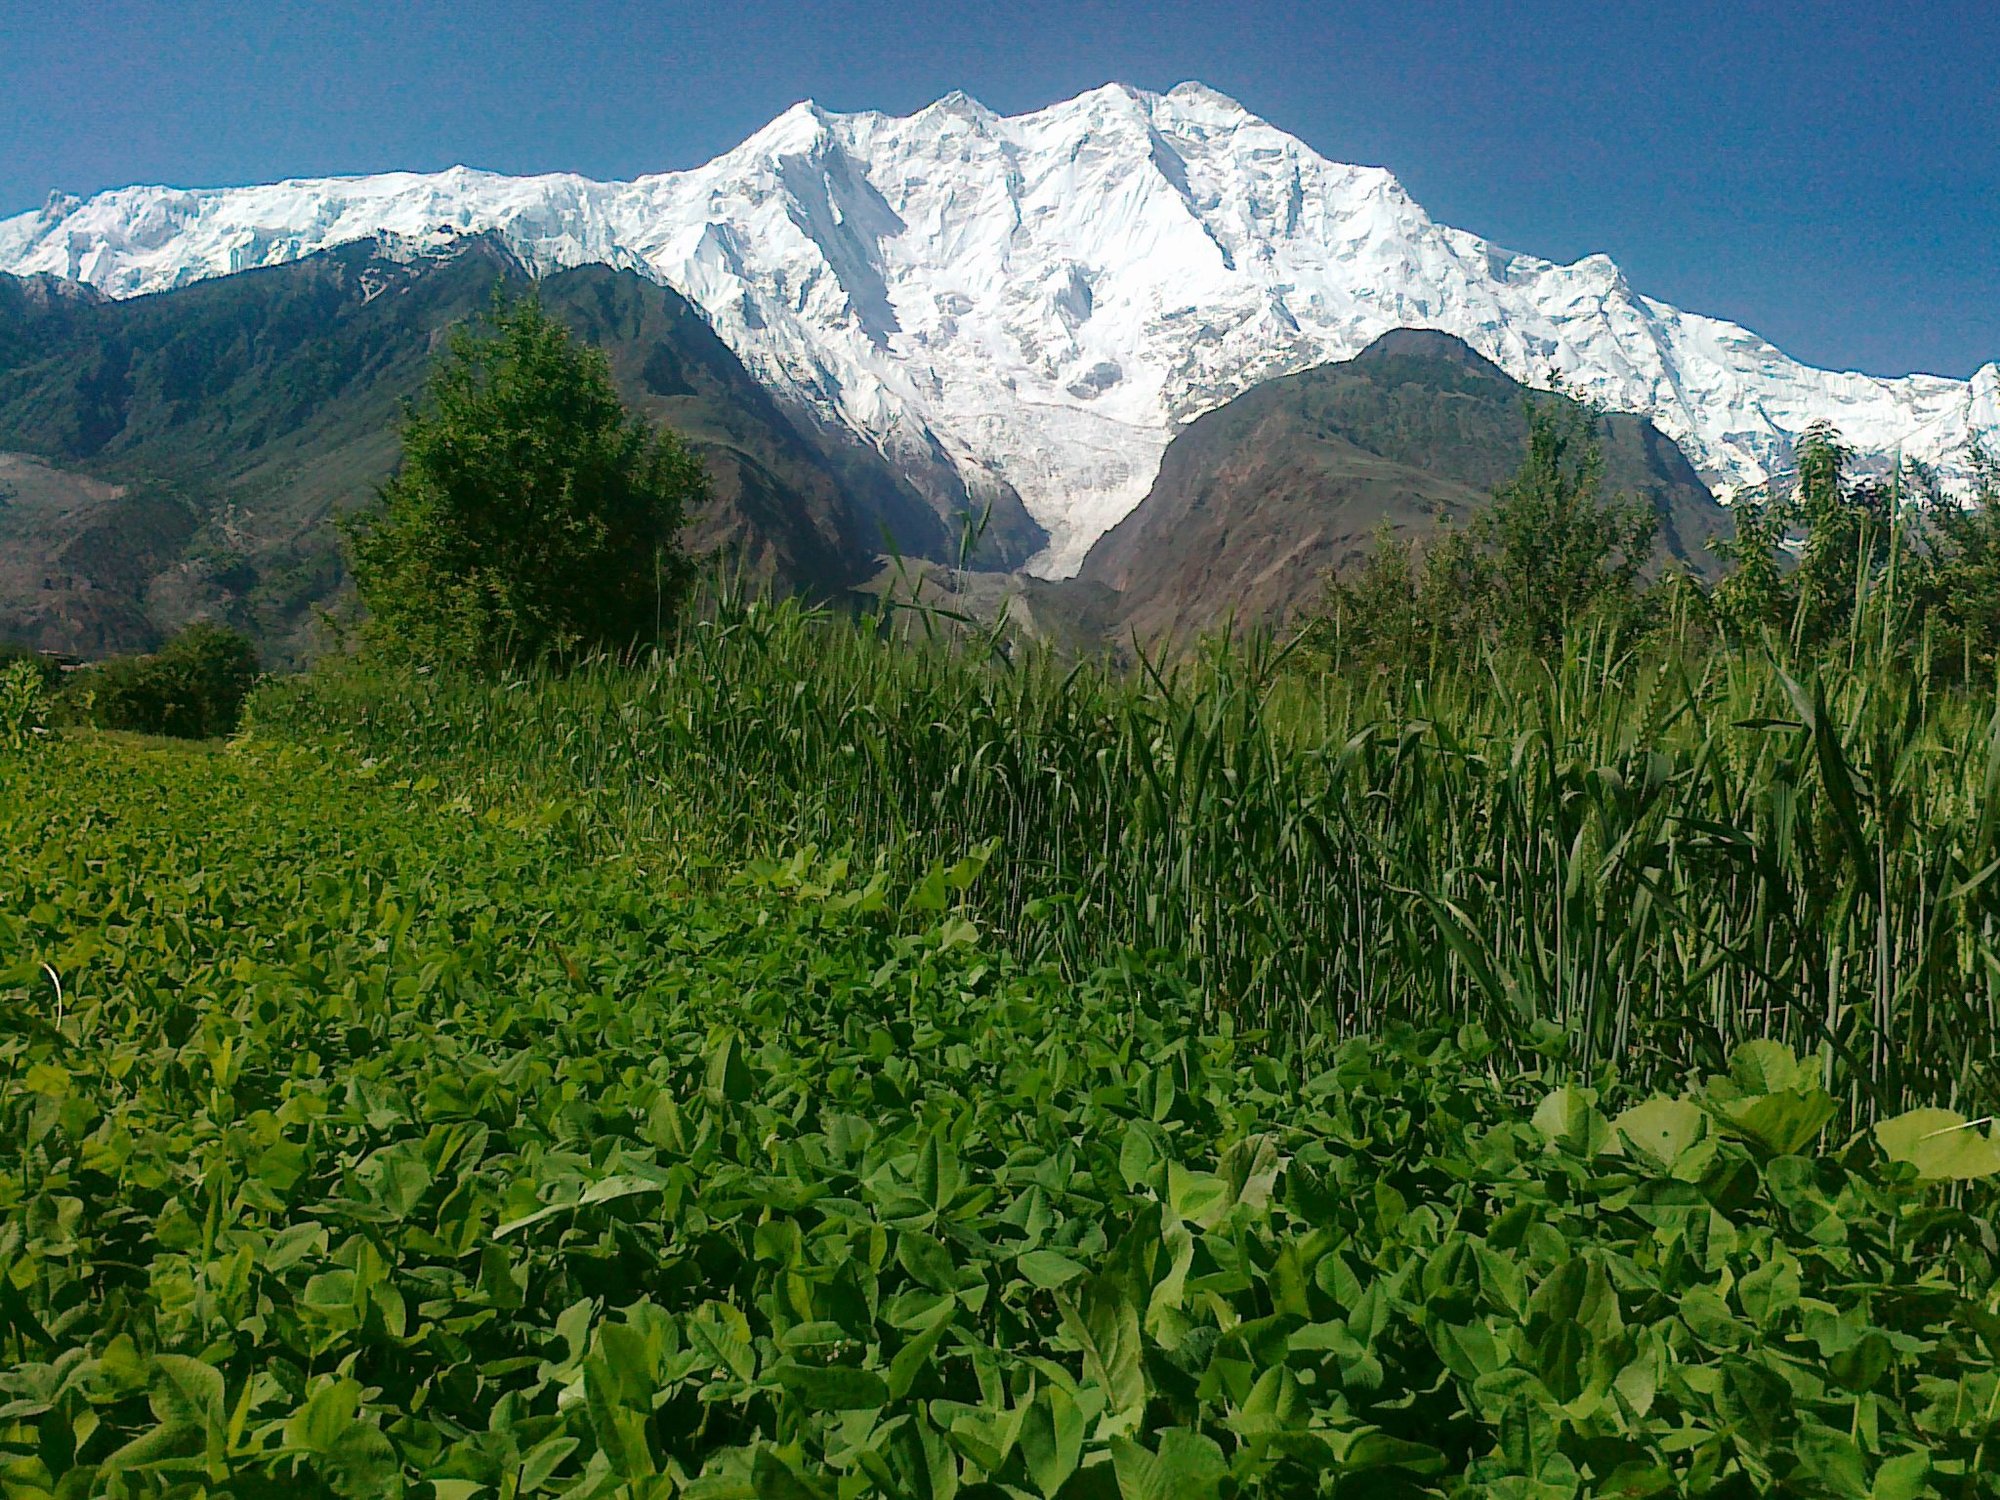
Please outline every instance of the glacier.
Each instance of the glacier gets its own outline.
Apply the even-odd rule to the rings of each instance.
[[[1748,330],[1637,294],[1607,256],[1553,264],[1434,222],[1386,169],[1333,162],[1224,95],[1193,82],[1160,94],[1113,84],[1031,113],[1003,117],[957,92],[908,117],[796,105],[736,148],[697,168],[610,183],[567,174],[514,177],[465,168],[194,190],[135,185],[0,219],[0,271],[63,276],[122,299],[276,263],[370,236],[414,256],[474,233],[495,233],[536,273],[597,261],[653,277],[689,297],[757,376],[828,421],[846,425],[935,494],[1012,488],[1050,538],[1031,570],[1060,577],[1148,492],[1166,444],[1183,424],[1267,378],[1353,355],[1390,327],[1450,331],[1530,385],[1562,384],[1610,408],[1648,414],[1719,487],[1760,483],[1787,466],[1792,440],[1814,419],[1832,420],[1859,454],[1878,460],[1900,453],[1963,475],[1975,440],[2000,433],[2000,365],[1987,364],[1969,382],[1928,375],[1882,378],[1803,366]]]

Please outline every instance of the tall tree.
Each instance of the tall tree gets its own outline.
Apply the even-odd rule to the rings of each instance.
[[[1530,407],[1527,451],[1519,471],[1495,492],[1494,503],[1476,519],[1479,536],[1492,550],[1494,588],[1504,634],[1521,645],[1539,649],[1558,642],[1572,623],[1603,604],[1630,600],[1658,529],[1658,515],[1641,499],[1602,496],[1603,456],[1597,437],[1598,412],[1569,400],[1534,400]]]
[[[689,569],[676,538],[686,511],[706,497],[705,471],[676,437],[625,412],[602,351],[575,342],[533,297],[509,302],[498,289],[485,331],[457,330],[434,366],[425,399],[403,417],[401,466],[372,507],[350,518],[343,527],[371,643],[388,654],[431,663],[484,668],[629,648],[656,639],[675,613]]]

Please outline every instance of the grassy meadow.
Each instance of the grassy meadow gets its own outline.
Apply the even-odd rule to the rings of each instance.
[[[2000,758],[1991,698],[1937,688],[1863,652],[1794,674],[1752,654],[1648,655],[1602,635],[1539,661],[1480,652],[1441,674],[1332,672],[1262,645],[1129,675],[924,629],[721,601],[651,663],[480,681],[351,667],[265,684],[233,743],[171,746],[82,731],[0,747],[0,1487],[11,1496],[965,1497],[1976,1495],[2000,1493],[2000,1304],[1992,1112]]]

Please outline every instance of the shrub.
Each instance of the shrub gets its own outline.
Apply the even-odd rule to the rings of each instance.
[[[1491,624],[1492,564],[1467,528],[1446,526],[1419,542],[1397,537],[1385,527],[1377,534],[1371,553],[1350,576],[1328,578],[1318,614],[1307,629],[1312,643],[1340,662],[1378,665],[1429,664],[1477,643]]]
[[[1991,677],[2000,661],[2000,458],[1984,449],[1974,450],[1975,487],[1968,506],[1942,495],[1925,497],[1926,566],[1921,582],[1923,602],[1933,629],[1937,665],[1968,680]]]
[[[1629,607],[1658,529],[1658,516],[1643,499],[1602,495],[1603,455],[1596,433],[1600,417],[1592,408],[1567,402],[1537,401],[1530,407],[1528,449],[1520,469],[1475,521],[1478,538],[1493,551],[1493,603],[1501,633],[1514,644],[1540,651],[1555,645],[1583,618]]]
[[[241,634],[217,625],[202,623],[190,626],[155,654],[110,659],[81,674],[72,691],[78,717],[98,727],[184,738],[210,738],[232,733],[239,722],[242,706],[258,674],[255,647]]]
[[[0,673],[19,663],[30,665],[46,691],[53,693],[59,685],[61,674],[58,658],[17,641],[0,639]]]

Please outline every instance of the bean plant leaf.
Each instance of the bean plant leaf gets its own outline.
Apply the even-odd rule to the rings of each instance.
[[[1933,1180],[1967,1180],[2000,1174],[2000,1142],[1953,1110],[1922,1107],[1875,1124],[1874,1137],[1890,1160],[1912,1164],[1923,1178]]]
[[[1596,1107],[1596,1090],[1566,1085],[1551,1092],[1536,1109],[1531,1122],[1549,1141],[1580,1156],[1592,1157],[1617,1147],[1617,1139],[1603,1115]]]
[[[552,1204],[499,1225],[494,1230],[494,1238],[499,1239],[555,1217],[583,1208],[647,1194],[665,1192],[662,1183],[636,1176],[613,1176],[594,1183],[573,1201]]]
[[[1053,1290],[1088,1274],[1087,1268],[1061,1253],[1048,1250],[1034,1250],[1021,1255],[1016,1262],[1025,1277],[1036,1286],[1046,1290]]]
[[[1723,1107],[1730,1130],[1773,1155],[1797,1154],[1816,1141],[1837,1111],[1837,1103],[1823,1089],[1789,1089],[1731,1102]]]
[[[1981,1486],[2000,1440],[2000,1284],[1990,1255],[2000,1150],[1987,1123],[1918,1110],[1819,1154],[1878,1101],[1875,1059],[1896,1091],[1950,1088],[1947,1048],[1886,1059],[1862,1005],[1816,1057],[1753,1040],[1707,1082],[1675,1076],[1758,1027],[1800,1024],[1779,992],[1844,969],[1827,948],[1767,974],[1757,924],[1776,911],[1784,947],[1864,941],[1883,907],[1862,901],[1805,734],[1771,735],[1717,783],[1680,702],[1647,746],[1517,719],[1381,727],[1338,763],[1239,755],[1197,684],[1096,700],[1010,664],[1005,682],[1049,711],[1030,733],[951,657],[893,679],[906,704],[886,712],[837,652],[685,696],[733,647],[699,619],[632,691],[623,665],[509,683],[274,683],[308,749],[175,753],[68,735],[0,768],[0,1010],[18,1024],[0,1037],[0,1413],[7,1483],[24,1495],[655,1496],[1066,1500],[1326,1494],[1654,1495],[1773,1490],[1890,1500]],[[1925,906],[1932,871],[1993,864],[1991,804],[1876,793],[1879,728],[1846,729],[1860,813],[1920,821],[1936,860],[1882,828],[1895,919],[1971,920],[1995,884]],[[1646,1014],[1580,1011],[1487,1038],[1466,1017],[1570,967],[1603,997],[1637,976]],[[848,836],[904,826],[909,841],[830,857],[810,845],[717,879],[727,840]],[[1046,870],[929,862],[1005,826],[1052,860]],[[1414,789],[1469,799],[1435,870],[1407,814]],[[1941,927],[1934,972],[1898,974],[1913,1012],[1977,971]],[[1399,882],[1438,876],[1471,962]],[[999,726],[974,763],[924,759],[982,717]],[[1213,924],[1177,950],[1180,885],[1214,903]],[[787,801],[833,742],[855,777]],[[571,749],[515,763],[509,737],[554,727]],[[726,840],[684,861],[664,837],[679,819]],[[1246,860],[1284,906],[1282,935],[1239,875]],[[1090,861],[1044,840],[1093,819]],[[939,907],[912,915],[903,894],[929,868]],[[1343,1025],[1311,1028],[1322,985],[1338,993]],[[790,824],[739,818],[738,796],[770,800]],[[818,630],[781,611],[747,633]],[[877,896],[845,904],[854,857]],[[1129,881],[1142,911],[1099,909]],[[1228,734],[1254,732],[1262,685]],[[1570,859],[1531,853],[1557,827]],[[788,719],[794,690],[825,719]]]
[[[1613,1121],[1615,1131],[1629,1145],[1653,1161],[1670,1168],[1701,1137],[1705,1116],[1698,1106],[1686,1100],[1656,1096],[1621,1113]]]
[[[1211,1500],[1218,1495],[1230,1469],[1220,1446],[1208,1436],[1183,1428],[1171,1428],[1160,1435],[1155,1452],[1130,1439],[1115,1439],[1111,1446],[1120,1500]]]
[[[1141,1361],[1140,1312],[1122,1278],[1099,1275],[1088,1280],[1074,1298],[1066,1290],[1056,1293],[1066,1329],[1083,1350],[1086,1374],[1104,1391],[1110,1413],[1126,1430],[1136,1423],[1147,1392]]]
[[[872,1371],[840,1366],[822,1367],[786,1362],[776,1367],[771,1374],[784,1388],[810,1409],[820,1411],[841,1411],[879,1407],[889,1400],[889,1387],[880,1375]]]
[[[1745,1095],[1773,1094],[1808,1086],[1815,1080],[1810,1070],[1803,1068],[1796,1054],[1782,1042],[1768,1039],[1753,1039],[1738,1046],[1730,1056],[1729,1077]]]

